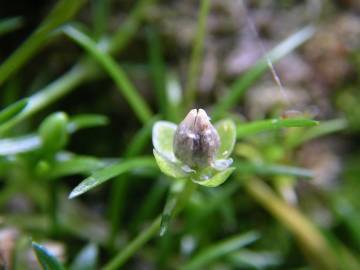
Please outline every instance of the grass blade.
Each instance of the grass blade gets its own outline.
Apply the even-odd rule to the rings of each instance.
[[[95,172],[89,177],[84,180],[77,186],[73,189],[69,196],[70,199],[74,198],[105,182],[110,179],[130,171],[135,169],[146,168],[150,167],[151,168],[156,168],[156,164],[153,158],[149,157],[143,157],[141,158],[136,158],[132,159],[124,160],[119,163],[111,165],[103,169],[101,169]]]
[[[99,62],[112,78],[127,101],[130,105],[137,116],[142,123],[146,123],[152,118],[152,113],[149,107],[142,97],[138,93],[135,87],[128,78],[123,70],[105,51],[101,50],[93,40],[85,34],[74,27],[70,26],[63,27],[63,32],[74,41],[84,48],[87,52],[93,56],[95,60]]]
[[[273,119],[256,121],[249,123],[244,124],[240,124],[237,128],[237,137],[238,139],[251,136],[255,134],[264,132],[268,131],[277,130],[281,128],[298,127],[308,127],[315,126],[319,124],[319,122],[311,119],[305,119],[296,118],[292,119]]]
[[[102,268],[100,269],[103,270],[115,270],[120,269],[120,268],[126,261],[132,255],[148,241],[150,240],[152,236],[157,233],[160,227],[160,222],[161,218],[157,217],[148,228],[143,231],[130,243],[119,253]]]
[[[224,256],[239,249],[252,243],[257,240],[261,236],[256,232],[253,231],[238,235],[222,241],[201,251],[196,255],[187,263],[181,268],[182,270],[203,269],[211,262]]]
[[[111,228],[109,234],[109,246],[114,246],[114,240],[117,232],[121,225],[120,225],[122,217],[123,210],[125,203],[129,182],[129,178],[127,174],[122,174],[113,181],[111,189],[109,214],[111,222]],[[134,135],[132,140],[128,145],[124,153],[124,158],[130,158],[140,154],[151,139],[151,134],[153,123],[158,119],[155,117],[145,125]]]
[[[306,254],[312,256],[313,260],[316,264],[314,268],[319,269],[327,269],[331,270],[340,269],[334,253],[324,237],[311,221],[306,217],[297,209],[287,204],[282,200],[262,181],[254,177],[253,177],[245,181],[245,187],[248,192],[256,201],[285,226],[288,230],[292,232],[306,251]]]
[[[70,121],[67,128],[69,132],[69,133],[73,133],[81,129],[102,126],[107,125],[109,122],[107,117],[103,115],[97,114],[83,114],[71,117]]]
[[[15,137],[0,139],[0,156],[12,155],[29,152],[38,149],[43,145],[43,140],[38,134],[32,133],[27,135]],[[71,134],[81,129],[86,128],[102,125],[107,123],[107,119],[103,116],[99,115],[79,115],[70,119],[65,128],[67,134]],[[51,142],[48,143],[52,144]]]
[[[27,106],[28,102],[27,98],[22,100],[18,101],[10,105],[1,111],[0,112],[0,125],[4,123],[14,117],[18,114]]]
[[[132,241],[102,268],[102,270],[116,270],[120,268],[129,258],[158,232],[160,228],[161,218],[160,216],[154,220],[148,228],[144,230]],[[197,187],[190,181],[186,181],[185,187],[179,195],[177,204],[174,211],[175,216],[185,205],[193,191]]]
[[[32,106],[27,106],[19,115],[4,125],[0,126],[0,135],[8,131],[15,126],[31,116],[59,99],[75,89],[78,86],[85,81],[93,78],[97,73],[97,66],[93,63],[82,59],[77,63],[71,69],[56,80],[49,84],[45,87],[29,98],[29,104]],[[104,50],[112,53],[121,51],[130,40],[136,32],[145,13],[146,9],[155,0],[140,0],[125,22],[114,35],[114,36],[107,45],[104,45]]]
[[[199,76],[200,67],[202,59],[202,55],[204,46],[204,41],[206,32],[206,28],[207,18],[210,11],[211,4],[211,0],[201,0],[200,3],[199,16],[197,29],[196,34],[193,45],[191,56],[190,63],[187,76],[187,82],[185,90],[185,99],[186,109],[192,106],[194,101],[196,97],[197,88],[197,84]]]
[[[26,135],[24,136],[0,140],[0,156],[4,156],[18,154],[27,152],[35,150],[41,147],[41,141],[40,137],[34,134],[29,134],[31,135]]]
[[[27,105],[22,111],[12,118],[5,123],[0,126],[0,135],[2,135],[8,131],[12,128],[17,124],[23,121],[60,98],[65,95],[82,82],[92,73],[89,68],[82,65],[77,65],[67,73],[50,84],[43,89],[27,99]]]
[[[88,174],[105,166],[107,164],[103,161],[93,157],[81,156],[73,155],[65,153],[59,153],[55,158],[55,164],[51,168],[51,170],[46,176],[47,179],[58,179],[65,176],[79,174]]]
[[[165,116],[167,115],[167,107],[166,84],[166,74],[165,69],[166,69],[162,53],[161,43],[159,35],[157,34],[155,30],[149,28],[147,31],[147,38],[149,50],[149,62],[151,70],[151,74],[153,79],[154,85],[158,106],[162,115]]]
[[[23,23],[23,21],[21,17],[10,17],[12,18],[8,18],[2,19],[0,21],[0,36],[12,31],[13,31],[21,27]]]
[[[311,128],[305,131],[289,141],[289,146],[291,147],[295,147],[313,139],[324,136],[329,134],[338,132],[346,129],[348,124],[346,120],[344,119],[333,119],[335,120],[331,120],[323,122],[319,125]]]
[[[314,177],[314,173],[310,170],[303,168],[278,164],[262,164],[240,161],[235,163],[235,167],[236,167],[239,174],[242,175],[247,174],[252,175],[256,174],[257,175],[261,175],[265,176],[272,175],[284,175],[298,177],[305,178],[309,179]]]
[[[250,87],[254,83],[267,71],[268,67],[266,56],[264,56],[251,68],[243,75],[232,84],[229,91],[215,106],[212,115],[214,120],[216,120],[222,117],[226,110],[228,110],[237,104],[239,100],[243,95]],[[271,61],[275,63],[294,50],[305,42],[312,37],[315,32],[315,28],[311,26],[307,26],[289,37],[282,42],[272,50],[267,55]]]
[[[123,49],[137,32],[140,26],[141,21],[146,13],[148,7],[157,0],[139,0],[136,5],[133,9],[129,17],[122,25],[119,29],[113,36],[110,42],[108,50],[110,54]]]
[[[32,246],[33,248],[40,264],[41,264],[43,270],[65,270],[65,269],[60,263],[57,259],[56,257],[51,254],[42,246],[34,242],[33,241]]]
[[[30,37],[7,59],[5,61],[0,67],[0,85],[12,74],[15,72],[40,50],[39,49],[45,45],[48,38],[50,32],[59,26],[73,17],[85,2],[85,0],[74,1],[72,0],[63,0],[58,2],[54,8],[47,17]]]

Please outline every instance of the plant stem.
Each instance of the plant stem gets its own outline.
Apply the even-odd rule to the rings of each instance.
[[[105,270],[115,270],[120,269],[119,267],[125,263],[128,258],[129,258],[140,248],[148,241],[159,231],[161,218],[159,215],[151,224],[148,228],[143,231],[124,249],[117,255],[107,264],[102,268],[100,269]]]
[[[161,221],[161,216],[158,216],[151,224],[148,228],[144,230],[129,244],[121,251],[108,263],[100,270],[113,270],[120,269],[121,266],[139,249],[157,233],[159,232]],[[196,187],[196,186],[189,178],[186,182],[185,187],[179,195],[177,203],[175,208],[173,212],[173,216],[175,216],[183,209],[192,193]]]

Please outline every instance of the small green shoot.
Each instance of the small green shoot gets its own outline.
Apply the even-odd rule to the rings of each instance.
[[[42,246],[41,245],[34,242],[33,241],[32,245],[38,260],[43,270],[65,270],[65,269],[55,256],[53,255]]]

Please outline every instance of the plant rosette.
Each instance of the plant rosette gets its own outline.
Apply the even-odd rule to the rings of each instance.
[[[229,119],[225,119],[218,122],[213,126],[205,111],[201,109],[197,110],[193,108],[179,125],[166,121],[159,121],[154,124],[152,131],[153,152],[157,163],[161,171],[168,176],[175,178],[187,178],[198,184],[209,187],[214,187],[218,186],[226,181],[234,170],[234,167],[230,167],[233,161],[230,157],[234,147],[236,139],[236,128],[234,122]]]

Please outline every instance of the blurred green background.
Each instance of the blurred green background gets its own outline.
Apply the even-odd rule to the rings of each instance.
[[[131,1],[89,0],[27,1],[2,1],[0,15],[0,269],[104,269],[331,269],[360,269],[360,153],[358,139],[360,128],[360,5],[358,0],[267,1],[263,0],[191,0],[177,1],[135,0]],[[152,125],[160,119],[178,124],[191,108],[204,108],[214,122],[227,117],[236,123],[237,141],[232,155],[235,170],[225,184],[212,188],[194,184],[190,179],[181,179],[185,185],[178,189],[179,181],[161,173],[152,154]],[[81,196],[69,199],[69,193],[86,178],[86,187]],[[273,64],[277,75],[270,70],[269,61]],[[161,237],[160,226],[167,231]]]

